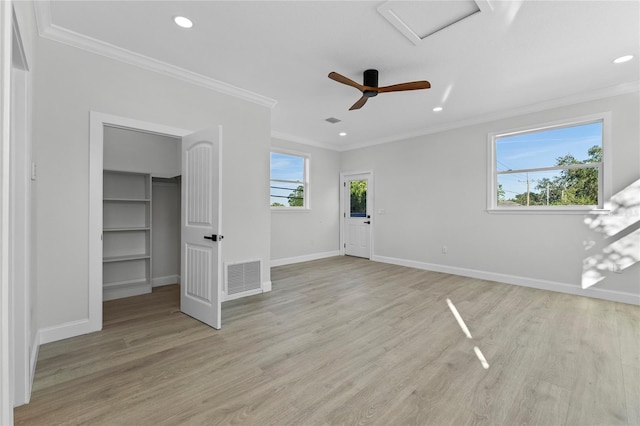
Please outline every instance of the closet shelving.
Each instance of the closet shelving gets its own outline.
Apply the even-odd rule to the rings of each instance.
[[[152,260],[151,245],[151,174],[105,170],[103,176],[103,300],[108,300],[151,292],[151,264]]]

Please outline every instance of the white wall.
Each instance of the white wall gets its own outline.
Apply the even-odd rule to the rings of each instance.
[[[270,281],[270,213],[268,203],[268,190],[270,131],[270,109],[265,107],[45,39],[39,38],[37,49],[38,72],[36,76],[36,90],[34,138],[34,155],[39,174],[36,195],[38,209],[36,218],[38,277],[38,323],[44,334],[88,319],[88,205],[89,111],[95,111],[178,128],[196,130],[218,124],[223,125],[222,218],[222,231],[225,236],[222,262],[234,262],[258,258],[264,259],[263,280]]]
[[[271,266],[325,257],[339,254],[339,194],[340,152],[306,145],[274,138],[271,145],[275,148],[285,149],[310,154],[309,167],[310,171],[309,184],[310,210],[299,211],[289,210],[272,210],[271,217]]]
[[[127,171],[149,173],[157,177],[174,177],[181,174],[181,161],[180,157],[181,139],[172,137],[112,127],[104,127],[104,146],[103,169],[110,170]]]
[[[180,225],[181,203],[181,193],[179,181],[170,182],[154,180],[152,184],[152,282],[154,286],[178,283],[180,272],[180,248],[181,230]]]
[[[374,170],[376,179],[375,196],[375,210],[385,209],[385,215],[375,215],[375,246],[374,260],[378,260],[528,285],[627,301],[640,302],[640,264],[636,262],[619,274],[602,271],[605,278],[589,290],[581,290],[584,260],[593,255],[606,255],[603,251],[612,240],[605,240],[604,235],[590,230],[587,223],[592,217],[585,215],[488,214],[486,210],[488,133],[606,111],[612,111],[613,194],[640,179],[640,164],[639,95],[634,93],[477,125],[346,152],[342,156],[342,170]],[[640,211],[636,210],[623,213],[634,216],[630,230],[640,227]],[[448,246],[448,254],[442,254],[442,246]]]

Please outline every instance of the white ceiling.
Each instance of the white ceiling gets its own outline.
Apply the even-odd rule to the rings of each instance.
[[[39,2],[39,18],[44,4],[48,22],[38,24],[54,30],[49,34],[66,34],[68,39],[83,39],[85,49],[99,41],[277,101],[272,114],[273,135],[342,150],[527,111],[546,106],[638,89],[640,78],[640,1],[476,1],[481,11],[413,44],[376,9],[397,10],[414,26],[453,5],[450,1],[390,1],[84,1]],[[328,79],[327,74],[333,70],[361,83],[364,69],[378,68],[381,86],[416,80],[430,80],[431,90],[379,94],[358,111],[347,110],[361,96],[357,90]],[[176,15],[185,15],[194,21],[193,29],[180,29],[171,20]],[[615,66],[611,60],[630,53],[636,56],[631,62]],[[325,122],[328,116],[343,120],[335,125]],[[431,109],[441,105],[445,110],[435,113]],[[345,138],[337,134],[342,131],[349,133]]]

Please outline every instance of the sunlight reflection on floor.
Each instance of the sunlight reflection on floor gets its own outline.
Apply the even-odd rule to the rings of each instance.
[[[453,303],[452,303],[450,299],[446,299],[447,303],[455,318],[463,332],[467,337],[467,338],[471,339],[472,337],[470,332],[460,315]]]
[[[472,340],[472,336],[469,330],[457,309],[451,300],[447,298],[446,301],[448,306],[466,337]],[[480,361],[484,369],[489,369],[489,364],[484,356],[478,346],[474,346],[474,351],[476,355]]]

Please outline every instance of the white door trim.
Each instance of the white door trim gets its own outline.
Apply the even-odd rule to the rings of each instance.
[[[346,216],[346,209],[347,207],[345,202],[346,192],[345,182],[350,176],[368,174],[369,176],[369,187],[367,191],[367,196],[370,197],[371,203],[371,217],[372,215],[371,226],[369,227],[370,237],[370,248],[369,259],[373,259],[374,249],[375,204],[375,194],[374,171],[360,171],[358,172],[340,172],[340,198],[339,202],[340,208],[339,214],[340,234],[340,246],[339,248],[341,257],[345,255],[345,236],[344,219]]]
[[[102,252],[103,202],[103,166],[104,126],[109,126],[122,128],[180,138],[193,132],[188,130],[112,115],[94,111],[90,111],[89,180],[89,297],[89,306],[88,321],[81,324],[76,324],[68,329],[69,333],[67,337],[102,330],[102,301],[103,297],[102,284]],[[43,333],[41,337],[42,344],[52,340],[47,340],[47,336]],[[58,329],[55,341],[63,338]]]
[[[28,403],[30,397],[35,361],[31,359],[33,352],[31,348],[36,337],[31,334],[31,176],[30,93],[30,83],[29,70],[16,17],[13,13],[13,34],[12,47],[18,54],[12,53],[11,126],[11,148],[10,161],[11,165],[10,190],[10,267],[11,303],[12,317],[14,322],[11,342],[13,347],[13,370],[12,385],[14,393],[14,407]]]
[[[9,179],[10,155],[11,91],[11,71],[12,57],[11,53],[12,33],[12,2],[0,2],[0,154],[0,424],[13,424],[13,390],[10,384],[10,370],[11,358],[9,342],[9,332],[13,324],[10,317],[9,302],[10,291],[8,270],[9,266],[8,256],[9,244]]]

